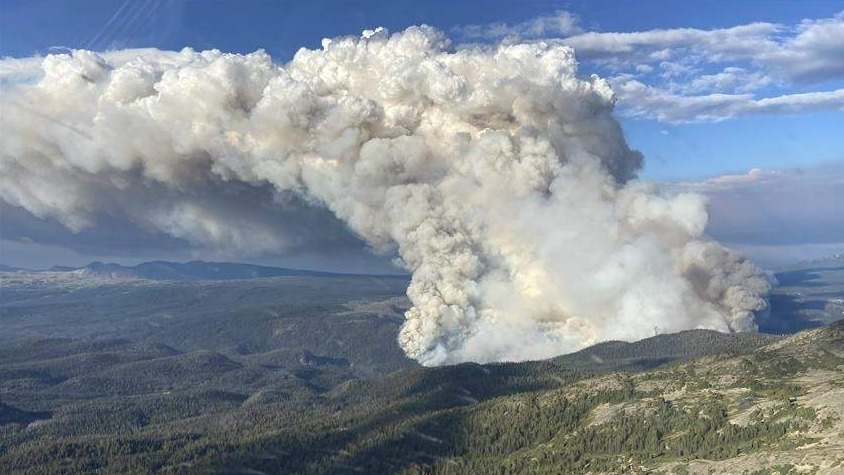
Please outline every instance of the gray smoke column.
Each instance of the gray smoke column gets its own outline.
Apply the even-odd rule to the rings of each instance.
[[[378,251],[396,252],[413,277],[407,292],[412,302],[398,340],[408,355],[427,365],[541,358],[572,351],[601,340],[638,338],[691,328],[739,331],[755,329],[754,313],[765,310],[770,283],[754,265],[704,236],[707,219],[704,199],[694,194],[665,195],[635,178],[643,157],[628,147],[613,113],[614,96],[606,81],[596,77],[578,77],[574,52],[566,46],[537,43],[453,50],[442,33],[427,27],[413,27],[392,36],[379,29],[357,38],[325,39],[322,50],[300,50],[291,62],[280,67],[264,52],[242,55],[218,52],[135,50],[98,54],[80,50],[36,60],[5,60],[2,101],[2,200],[42,217],[54,218],[75,230],[94,225],[98,214],[112,214],[199,244],[268,249],[285,244],[258,220],[222,212],[198,196],[235,194],[244,187],[272,187],[279,195],[295,193],[311,204],[327,208]]]

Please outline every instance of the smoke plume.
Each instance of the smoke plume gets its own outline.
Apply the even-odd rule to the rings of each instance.
[[[97,215],[120,215],[147,229],[164,232],[197,244],[263,250],[285,245],[283,237],[250,214],[213,203],[234,201],[244,188],[271,187],[279,197],[290,196],[329,210],[378,252],[396,252],[413,277],[407,292],[412,302],[398,340],[408,355],[426,365],[544,358],[608,339],[633,339],[690,328],[742,331],[755,329],[754,312],[765,311],[769,282],[755,266],[705,236],[707,214],[703,198],[694,194],[665,195],[635,178],[643,157],[628,147],[613,113],[614,95],[603,78],[578,76],[574,52],[566,46],[537,43],[454,49],[440,32],[425,26],[391,35],[380,29],[355,37],[325,40],[321,50],[301,49],[289,63],[279,67],[264,51],[243,55],[218,52],[138,50],[98,54],[81,50],[48,56],[36,63],[16,59],[2,83],[2,201],[77,230],[96,225]]]

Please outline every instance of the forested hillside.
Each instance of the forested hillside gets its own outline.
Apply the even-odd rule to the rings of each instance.
[[[657,336],[637,342],[607,342],[548,361],[424,368],[403,356],[395,340],[405,306],[403,278],[355,276],[292,276],[244,281],[153,281],[110,279],[70,279],[62,277],[44,282],[25,280],[2,288],[0,323],[0,473],[140,473],[414,474],[749,473],[833,473],[844,468],[844,322],[816,328],[789,338],[766,334],[723,334],[702,329]]]
[[[752,342],[720,354],[637,373],[612,373],[594,377],[556,362],[456,366],[405,370],[374,381],[355,380],[345,367],[302,364],[297,370],[262,371],[215,353],[174,354],[165,347],[131,347],[131,351],[120,352],[121,343],[111,343],[70,358],[114,362],[114,369],[51,380],[61,369],[41,372],[32,364],[3,364],[4,397],[28,392],[33,399],[14,398],[21,407],[50,406],[52,411],[37,413],[5,405],[10,421],[2,426],[4,445],[0,468],[12,473],[82,473],[99,471],[127,473],[362,473],[453,474],[472,473],[707,473],[762,473],[772,459],[809,464],[824,473],[844,460],[844,441],[841,437],[844,393],[844,323],[837,323],[751,351]],[[651,339],[642,347],[677,346],[701,334],[688,333]],[[722,471],[737,466],[748,468],[735,472]]]

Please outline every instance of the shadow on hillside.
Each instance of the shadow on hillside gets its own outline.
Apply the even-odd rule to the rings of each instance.
[[[800,301],[796,296],[790,295],[781,295],[775,294],[770,296],[770,315],[759,321],[759,331],[766,333],[783,334],[791,334],[799,331],[818,327],[823,325],[824,323],[809,318],[801,313],[801,310],[824,310],[825,302],[818,300]]]
[[[386,474],[403,473],[413,465],[430,463],[453,454],[457,429],[462,422],[460,408],[472,406],[497,397],[561,387],[580,379],[582,375],[547,362],[507,363],[484,366],[473,363],[467,363],[437,368],[419,368],[390,376],[379,382],[367,383],[364,392],[330,399],[336,410],[334,418],[344,411],[356,411],[360,417],[342,422],[318,435],[288,429],[240,447],[239,451],[208,463],[209,473],[250,473],[249,470],[266,473],[295,473],[304,472],[323,475],[370,473]]]

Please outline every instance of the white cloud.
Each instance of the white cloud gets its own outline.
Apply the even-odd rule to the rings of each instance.
[[[717,91],[750,92],[758,89],[769,84],[773,81],[770,77],[760,72],[749,71],[745,69],[737,67],[728,67],[719,73],[702,75],[694,78],[690,81],[676,85],[674,89],[683,93],[697,93]]]
[[[668,123],[681,123],[724,120],[739,117],[758,114],[793,114],[806,112],[844,109],[844,88],[830,91],[790,94],[764,98],[756,98],[750,94],[732,94],[714,93],[703,95],[685,95],[647,85],[629,75],[615,77],[611,82],[617,95],[621,114],[631,117],[654,119]]]
[[[171,51],[164,51],[153,48],[135,48],[133,49],[115,50],[98,53],[100,57],[112,67],[118,67],[130,62],[139,62],[163,66],[175,66],[183,64],[187,61],[187,56],[179,52]],[[41,56],[20,58],[5,57],[0,60],[0,81],[17,84],[34,81],[43,76],[43,65],[45,58]],[[73,50],[59,51],[53,54],[65,53],[73,54]]]
[[[640,32],[589,32],[567,38],[563,42],[568,45],[574,47],[580,56],[585,59],[612,57],[634,60],[641,60],[654,53],[675,51],[670,55],[679,57],[679,48],[688,49],[694,52],[715,54],[727,57],[748,57],[761,48],[768,48],[771,41],[769,37],[783,29],[780,25],[768,23],[754,23],[729,28],[705,30],[691,28],[659,29]]]
[[[558,11],[553,14],[538,17],[512,25],[499,22],[487,24],[471,25],[462,26],[453,30],[459,37],[469,40],[499,40],[516,41],[524,39],[530,39],[567,36],[583,32],[578,24],[579,20],[577,16],[567,11]]]
[[[817,20],[805,20],[796,27],[797,35],[781,43],[778,48],[773,47],[759,53],[761,63],[769,65],[783,74],[795,80],[812,82],[835,78],[841,78],[844,74],[844,11],[832,18]]]
[[[663,79],[670,80],[674,78],[691,76],[691,75],[699,73],[699,68],[679,62],[667,61],[661,61],[659,64],[659,74]]]
[[[458,31],[463,37],[485,40],[541,39],[574,47],[579,61],[608,69],[616,76],[613,83],[620,98],[619,106],[622,114],[673,123],[715,121],[754,114],[797,113],[820,110],[836,110],[842,108],[842,89],[807,93],[798,86],[833,80],[844,80],[844,11],[830,18],[805,20],[791,25],[760,22],[715,29],[675,28],[628,32],[580,31],[576,17],[566,11],[513,25],[499,23],[464,27]]]
[[[631,67],[643,62],[653,62],[656,58],[694,60],[701,63],[722,63],[747,62],[770,74],[793,81],[812,83],[844,76],[844,11],[832,18],[813,20],[804,20],[796,25],[787,25],[767,23],[754,23],[727,28],[706,30],[689,28],[663,29],[626,33],[604,32],[589,32],[566,38],[562,42],[575,48],[581,60],[605,60],[608,65]]]

